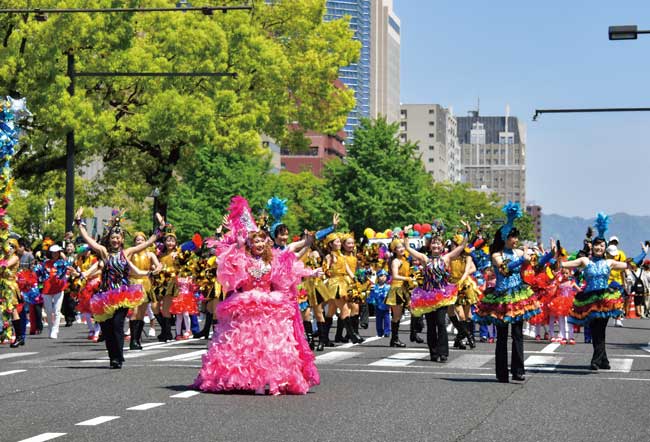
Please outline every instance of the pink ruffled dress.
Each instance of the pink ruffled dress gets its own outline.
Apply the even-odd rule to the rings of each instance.
[[[272,263],[268,264],[249,255],[232,244],[220,254],[218,262],[218,279],[225,292],[235,291],[218,305],[216,312],[217,326],[207,353],[203,358],[203,365],[192,387],[209,392],[250,391],[261,393],[268,387],[270,394],[306,394],[312,386],[321,383],[315,364],[315,359],[304,337],[302,320],[296,298],[296,287],[302,277],[311,273],[297,260],[291,251],[275,251]]]

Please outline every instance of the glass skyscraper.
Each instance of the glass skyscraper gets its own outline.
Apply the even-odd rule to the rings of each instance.
[[[356,105],[348,116],[345,129],[347,133],[348,141],[352,140],[354,129],[359,125],[361,117],[370,117],[370,75],[371,70],[370,61],[371,21],[371,0],[326,0],[327,9],[325,20],[334,20],[349,16],[351,28],[354,32],[354,38],[360,41],[362,45],[359,62],[341,69],[339,75],[342,82],[348,87],[355,91]]]

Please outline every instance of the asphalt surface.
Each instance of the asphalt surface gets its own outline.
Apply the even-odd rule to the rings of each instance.
[[[29,337],[27,345],[17,350],[0,345],[0,399],[3,415],[0,441],[45,440],[68,441],[127,441],[131,440],[174,441],[492,441],[648,441],[648,404],[650,397],[650,320],[626,320],[624,328],[607,328],[608,354],[614,370],[591,372],[588,368],[592,348],[579,333],[575,347],[525,340],[527,378],[524,383],[499,384],[494,377],[494,344],[479,343],[474,350],[452,350],[447,364],[429,362],[426,345],[408,343],[408,325],[402,326],[402,340],[409,344],[406,349],[389,348],[387,338],[374,338],[361,345],[348,344],[317,353],[321,384],[304,396],[267,396],[195,393],[187,388],[197,375],[207,340],[193,340],[161,344],[149,338],[144,351],[127,352],[123,370],[109,370],[104,345],[87,341],[84,323],[61,329],[58,341],[41,336]],[[373,323],[362,335],[372,337]]]

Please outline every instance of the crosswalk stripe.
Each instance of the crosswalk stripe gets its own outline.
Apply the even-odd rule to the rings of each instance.
[[[544,371],[553,371],[563,358],[558,356],[548,356],[535,355],[527,357],[524,364],[527,369],[530,369]]]
[[[562,345],[559,343],[550,343],[541,350],[540,353],[553,353],[556,349],[560,347]]]
[[[129,359],[133,359],[142,357],[146,356],[150,356],[154,354],[164,353],[167,350],[152,350],[145,353],[140,351],[138,352],[128,352],[124,354],[124,358],[128,360]],[[110,359],[106,356],[102,357],[93,359],[87,359],[81,360],[78,362],[85,363],[104,363]]]
[[[413,353],[406,352],[402,353],[398,353],[391,355],[391,356],[369,364],[371,366],[399,367],[407,366],[418,360],[430,359],[428,358],[430,357],[429,353]]]
[[[25,356],[34,355],[39,353],[37,352],[20,352],[18,353],[12,353],[8,354],[0,355],[0,360]],[[51,433],[54,434],[56,433]]]
[[[457,358],[452,359],[447,363],[447,367],[453,368],[464,369],[481,369],[487,362],[491,361],[494,357],[493,355],[475,354],[464,354]]]
[[[157,362],[180,361],[188,361],[198,359],[203,355],[207,353],[207,350],[203,349],[203,350],[196,351],[168,357],[153,360]]]
[[[352,358],[361,354],[360,352],[350,352],[334,351],[330,351],[330,352],[320,355],[316,357],[316,363],[321,364],[330,364]]]
[[[43,442],[48,441],[65,435],[68,433],[42,433],[42,434],[26,439],[24,439],[18,442]]]
[[[609,360],[611,368],[609,371],[613,372],[630,373],[633,363],[633,359],[629,358],[623,358],[619,359],[617,358],[613,358]]]

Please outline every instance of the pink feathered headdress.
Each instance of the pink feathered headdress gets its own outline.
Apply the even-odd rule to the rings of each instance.
[[[256,232],[259,230],[256,224],[247,200],[240,195],[232,197],[229,209],[229,213],[226,227],[237,237],[243,232],[244,232],[246,236],[251,232]]]

